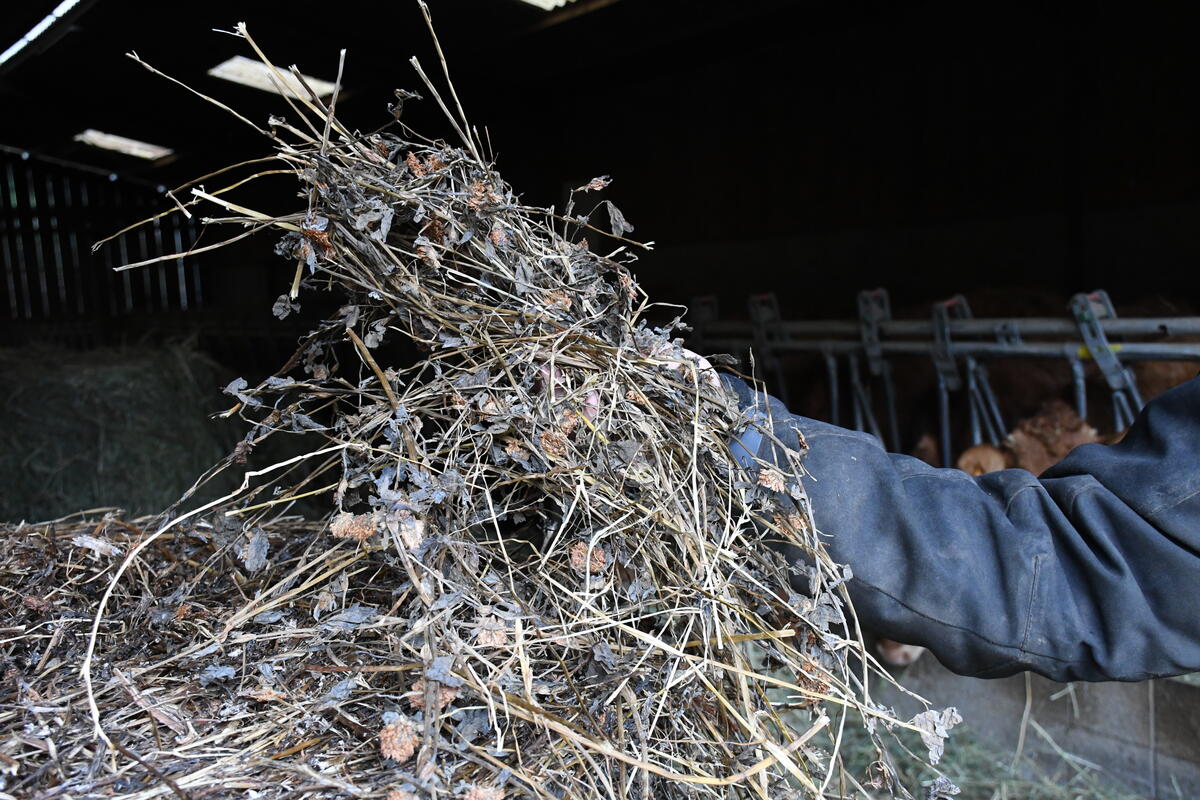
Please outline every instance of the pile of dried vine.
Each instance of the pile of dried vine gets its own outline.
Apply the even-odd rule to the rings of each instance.
[[[885,749],[867,776],[842,771],[836,748],[844,724],[866,725],[877,737],[896,725],[923,730],[935,754],[953,716],[929,712],[903,724],[872,702],[838,567],[823,553],[800,482],[802,452],[745,469],[731,455],[730,442],[745,432],[747,418],[705,365],[680,349],[674,327],[654,328],[643,321],[648,303],[628,270],[631,227],[605,202],[616,250],[598,255],[582,236],[593,224],[571,205],[561,214],[524,205],[499,176],[449,88],[449,104],[414,60],[425,87],[462,138],[460,147],[419,138],[397,121],[370,135],[348,130],[316,95],[290,97],[295,119],[270,121],[275,161],[299,180],[308,207],[286,216],[269,216],[197,188],[185,204],[216,203],[227,215],[209,221],[284,232],[277,251],[296,264],[295,281],[275,307],[288,314],[301,290],[338,291],[347,304],[305,338],[289,366],[253,386],[240,379],[226,388],[251,431],[219,469],[236,469],[265,437],[309,431],[323,440],[307,454],[244,475],[241,490],[215,503],[160,518],[147,532],[113,521],[69,546],[50,528],[7,550],[4,559],[41,557],[54,569],[85,562],[52,578],[79,587],[65,607],[95,619],[88,650],[81,653],[78,624],[46,622],[41,634],[71,642],[71,655],[51,655],[37,639],[11,660],[20,719],[37,719],[66,766],[46,766],[32,785],[84,788],[99,775],[115,781],[103,793],[139,798],[240,786],[257,798],[300,793],[401,798],[824,797],[852,791],[895,791]],[[290,503],[311,496],[330,498],[328,522],[307,526],[286,522]],[[426,351],[419,363],[398,367],[377,357],[394,337],[408,337]],[[804,548],[811,562],[791,565],[761,542],[765,532]],[[21,612],[53,614],[55,595],[31,592]],[[300,73],[277,70],[241,26],[238,31],[284,85]],[[57,695],[37,686],[51,661],[63,682]],[[789,588],[795,573],[807,574],[808,595]],[[70,680],[68,659],[84,664],[81,685]],[[2,754],[23,769],[37,754]],[[90,701],[90,724],[79,715],[80,692]],[[577,191],[582,195],[607,185],[600,177]],[[31,616],[17,639],[40,629]]]

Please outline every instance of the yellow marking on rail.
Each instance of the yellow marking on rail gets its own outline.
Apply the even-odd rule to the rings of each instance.
[[[1077,357],[1084,359],[1089,359],[1093,358],[1088,347],[1081,345],[1077,352]],[[1114,344],[1109,347],[1114,353],[1119,352],[1123,349],[1123,345],[1119,344]]]

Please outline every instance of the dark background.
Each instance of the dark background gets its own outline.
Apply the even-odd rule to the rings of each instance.
[[[1073,292],[1107,288],[1122,315],[1194,315],[1199,307],[1200,117],[1196,109],[1200,11],[1193,5],[1009,4],[639,0],[580,0],[549,13],[515,0],[432,0],[434,19],[468,115],[490,140],[503,173],[529,203],[562,207],[569,189],[603,173],[615,178],[606,194],[656,249],[643,255],[637,271],[651,298],[671,304],[715,294],[724,318],[745,318],[748,296],[773,291],[786,319],[853,318],[859,289],[889,288],[896,316],[927,317],[930,302],[964,292],[978,316],[1062,315]],[[129,51],[261,124],[289,109],[281,97],[207,76],[206,70],[236,53],[253,55],[245,42],[224,32],[242,20],[274,62],[332,81],[340,48],[349,51],[337,112],[350,126],[369,131],[385,123],[395,88],[422,89],[408,59],[415,54],[436,75],[437,57],[416,2],[265,3],[222,0],[169,5],[145,0],[85,0],[0,72],[0,162],[0,346],[51,343],[75,348],[160,342],[189,336],[227,372],[253,381],[276,370],[333,299],[305,295],[300,314],[276,321],[270,307],[290,283],[294,265],[272,254],[273,236],[116,275],[111,267],[229,236],[175,216],[119,238],[92,256],[87,245],[170,204],[161,191],[231,163],[271,153],[266,137],[124,56]],[[795,357],[767,382],[801,413],[829,418],[819,365]],[[78,144],[72,137],[90,127],[171,147],[176,155],[156,165]],[[1053,394],[1070,398],[1065,363],[1042,390],[1022,400],[1009,390],[1028,382],[1022,365],[1011,365],[1009,382],[999,375],[1002,410],[1018,419]],[[903,428],[906,449],[928,425],[933,369],[923,360],[898,367],[915,384]],[[292,211],[294,181],[281,175],[242,189],[233,199],[269,213]],[[14,41],[55,4],[26,0],[0,19],[0,44]],[[405,105],[405,121],[431,137],[453,134],[430,98]]]
[[[884,284],[899,306],[992,287],[1038,288],[1059,295],[1104,286],[1122,303],[1157,294],[1186,304],[1196,300],[1200,179],[1196,15],[1178,6],[992,5],[949,3],[684,2],[680,0],[580,1],[550,14],[512,0],[433,0],[433,11],[459,89],[474,124],[487,127],[505,176],[532,203],[562,205],[565,188],[606,172],[616,179],[607,194],[657,249],[643,259],[640,276],[654,298],[684,303],[697,292],[718,292],[729,314],[740,314],[747,292],[775,291],[791,316],[850,316],[856,290]],[[268,143],[248,128],[122,56],[128,50],[261,121],[285,108],[280,98],[209,77],[203,71],[234,54],[248,52],[243,41],[212,31],[242,20],[278,64],[298,63],[308,73],[332,80],[340,47],[349,49],[340,113],[363,129],[383,123],[394,87],[419,88],[407,58],[417,54],[431,70],[437,63],[414,3],[178,3],[93,1],[0,71],[0,142],[170,186],[236,159],[264,154]],[[202,257],[207,307],[265,315],[291,267],[251,254]],[[71,137],[87,126],[173,147],[179,156],[166,166],[146,165],[76,144]],[[14,40],[54,5],[27,0],[0,19],[0,42]],[[407,118],[419,129],[446,134],[431,101],[411,106]],[[290,188],[275,184],[274,203],[286,204]]]

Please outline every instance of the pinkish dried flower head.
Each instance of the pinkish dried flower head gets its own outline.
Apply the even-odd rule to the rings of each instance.
[[[505,453],[515,460],[527,461],[530,457],[529,451],[523,447],[519,440],[510,437],[506,439],[504,449]]]
[[[409,704],[415,709],[424,711],[426,703],[425,679],[420,679],[413,683],[407,696]],[[439,710],[450,703],[458,695],[458,688],[439,685],[434,700],[435,710]]]
[[[414,754],[419,739],[416,728],[411,721],[402,717],[383,727],[380,732],[380,752],[383,757],[403,762]]]
[[[352,539],[363,542],[375,533],[377,521],[376,514],[363,514],[357,515],[343,512],[338,514],[332,519],[330,530],[332,535],[337,538]]]
[[[462,796],[462,800],[504,800],[505,792],[503,788],[499,787],[493,787],[471,786]]]
[[[565,458],[567,454],[569,444],[565,435],[560,430],[547,430],[540,435],[540,440],[543,452],[549,458],[553,460],[559,460]]]
[[[480,618],[477,624],[476,642],[482,647],[497,647],[506,645],[509,639],[507,629],[503,621],[495,617],[487,616]]]
[[[572,300],[569,294],[563,290],[554,290],[546,293],[546,306],[552,309],[565,311],[570,309],[572,304]]]
[[[786,482],[782,474],[777,470],[770,468],[764,468],[759,472],[758,484],[772,491],[781,492],[786,491]]]
[[[604,571],[607,561],[607,557],[603,549],[599,547],[589,547],[586,542],[580,541],[571,546],[569,557],[572,568],[580,572],[587,572],[591,574],[596,574]]]

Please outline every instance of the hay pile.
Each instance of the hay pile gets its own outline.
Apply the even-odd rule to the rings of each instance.
[[[928,711],[903,724],[872,702],[838,567],[823,552],[799,481],[802,452],[743,470],[728,447],[748,424],[730,394],[663,329],[644,324],[647,302],[629,271],[629,223],[605,202],[615,251],[598,255],[582,239],[594,224],[571,205],[561,214],[524,205],[501,178],[455,100],[446,101],[414,61],[428,91],[462,139],[458,146],[419,137],[398,121],[370,135],[347,130],[316,96],[292,97],[293,120],[271,119],[276,165],[297,178],[307,207],[281,216],[242,207],[221,191],[194,190],[189,202],[222,206],[221,223],[284,232],[277,252],[296,263],[296,280],[275,306],[286,314],[300,291],[339,291],[347,304],[303,339],[292,364],[261,382],[234,381],[227,390],[251,430],[207,479],[233,469],[268,438],[315,430],[324,444],[266,469],[246,470],[239,491],[183,513],[190,499],[145,526],[106,522],[92,532],[43,528],[7,535],[3,563],[36,565],[44,577],[14,589],[2,602],[19,612],[4,657],[14,664],[0,730],[37,729],[4,743],[10,795],[47,797],[93,791],[123,797],[227,795],[231,787],[250,797],[534,798],[838,797],[862,785],[902,794],[881,737],[897,726],[921,731],[935,761],[954,713]],[[844,724],[868,726],[881,754],[864,775],[843,772],[837,750]],[[427,350],[421,362],[401,369],[375,358],[390,337],[407,336]],[[297,498],[324,497],[333,508],[325,523],[303,524],[284,517]],[[764,531],[805,549],[812,562],[789,565],[761,542]],[[789,588],[790,573],[807,574],[808,595]],[[82,620],[93,613],[95,637],[88,642]],[[598,178],[578,191],[585,197],[608,182]],[[953,791],[940,780],[929,796]]]
[[[428,728],[427,697],[412,688],[428,674],[428,665],[412,645],[423,636],[406,613],[414,590],[404,564],[394,554],[330,536],[324,524],[279,519],[247,538],[234,517],[180,524],[145,548],[113,595],[98,631],[94,690],[107,738],[95,739],[78,670],[88,648],[92,616],[114,570],[151,535],[158,518],[125,520],[113,515],[95,521],[66,520],[0,530],[0,798],[112,797],[141,800],[157,797],[389,797],[405,783],[431,782],[456,769],[448,797],[497,797],[463,788],[459,781],[515,767],[505,797],[601,796],[607,782],[634,781],[623,796],[639,796],[642,777],[636,766],[617,759],[614,773],[604,773],[605,756],[584,743],[594,724],[605,729],[593,738],[638,759],[648,744],[650,758],[670,747],[646,724],[690,724],[721,731],[728,724],[716,696],[696,691],[691,706],[666,711],[675,722],[655,721],[640,704],[644,681],[668,662],[656,648],[638,647],[644,667],[581,677],[564,693],[534,663],[517,673],[530,681],[530,692],[515,686],[512,706],[491,705],[473,682],[437,692],[437,728]],[[484,660],[516,658],[535,647],[536,627],[479,626],[461,674],[470,676]],[[618,689],[617,679],[635,678],[593,723],[557,695]],[[520,724],[529,695],[550,721],[560,720],[569,732]],[[762,796],[751,786],[699,785],[695,796]],[[860,768],[869,762],[870,736],[845,729]],[[730,737],[715,748],[737,772],[746,768],[735,756],[748,748]],[[700,668],[722,691],[728,690],[714,667],[678,659],[678,677]],[[687,793],[687,785],[666,785],[651,775],[652,795],[667,798]],[[830,735],[810,739],[827,751],[806,753],[804,763],[829,759]],[[434,732],[438,753],[422,765],[426,729]],[[822,706],[797,695],[802,724]],[[614,642],[604,631],[584,632],[579,641]],[[558,766],[559,779],[535,771],[548,760]],[[577,665],[576,647],[559,647],[558,654]],[[836,796],[858,774],[835,778]],[[792,797],[773,780],[769,797]],[[627,663],[634,654],[614,651],[611,658]]]

